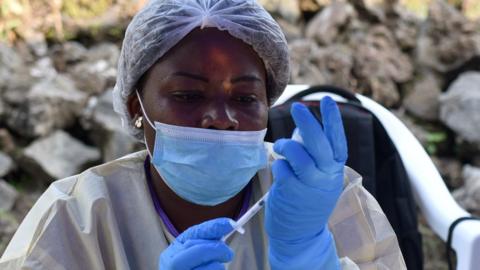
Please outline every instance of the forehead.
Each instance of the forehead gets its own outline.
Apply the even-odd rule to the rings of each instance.
[[[221,31],[215,28],[211,28],[201,29],[197,28],[190,33],[159,60],[154,67],[157,69],[162,69],[167,72],[173,69],[183,69],[187,71],[195,71],[205,73],[221,73],[227,70],[234,73],[251,72],[256,72],[264,79],[266,75],[265,67],[262,60],[250,45],[232,36],[225,31]]]

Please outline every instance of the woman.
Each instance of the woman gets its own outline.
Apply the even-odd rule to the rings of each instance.
[[[35,205],[17,231],[0,262],[0,269],[340,269],[405,268],[398,244],[388,222],[373,198],[360,187],[358,176],[344,167],[347,156],[345,137],[337,107],[331,99],[322,99],[323,128],[302,104],[295,104],[291,109],[300,138],[296,140],[286,139],[276,141],[273,150],[284,157],[274,161],[272,147],[264,142],[269,107],[287,85],[289,72],[288,47],[280,28],[265,10],[254,1],[246,0],[151,1],[135,18],[127,29],[119,63],[114,106],[133,135],[145,142],[147,150],[130,155],[52,184]],[[234,234],[224,242],[221,238],[231,232],[236,220],[270,189],[264,213],[260,213],[244,226],[245,234]]]

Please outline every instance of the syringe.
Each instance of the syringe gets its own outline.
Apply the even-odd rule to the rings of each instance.
[[[267,192],[260,199],[237,221],[232,222],[231,226],[232,225],[233,229],[229,234],[225,235],[222,239],[224,242],[232,235],[237,231],[243,235],[244,231],[243,226],[262,209],[268,197],[269,192]]]
[[[242,234],[245,232],[243,226],[262,209],[266,202],[268,198],[269,192],[266,192],[241,218],[237,221],[233,221],[231,225],[232,225],[233,229],[229,234],[225,235],[222,239],[224,242],[232,235],[237,231]],[[292,139],[303,144],[303,140],[299,133],[297,128],[293,131]],[[274,159],[285,159],[282,156],[275,153],[273,153]]]

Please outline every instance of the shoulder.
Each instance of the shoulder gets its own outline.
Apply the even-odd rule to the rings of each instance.
[[[124,178],[130,178],[131,174],[143,174],[143,162],[146,155],[145,151],[140,151],[104,164],[90,168],[79,174],[53,182],[37,201],[20,225],[0,260],[0,262],[20,256],[26,258],[34,251],[47,246],[51,248],[59,245],[48,245],[48,243],[59,243],[63,241],[69,241],[70,237],[58,237],[59,233],[63,232],[71,236],[87,242],[91,241],[91,236],[95,234],[96,226],[101,223],[108,226],[105,222],[114,222],[110,199],[109,182],[120,181]],[[60,243],[66,245],[70,243]]]

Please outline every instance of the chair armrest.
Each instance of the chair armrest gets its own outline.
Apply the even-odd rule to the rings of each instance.
[[[471,215],[458,205],[453,198],[447,188],[441,176],[430,158],[422,146],[409,130],[396,116],[379,104],[369,98],[357,94],[357,98],[361,101],[363,106],[375,115],[382,124],[390,137],[401,157],[410,180],[410,183],[417,203],[433,231],[445,241],[447,240],[449,226],[456,220],[461,217],[469,216]],[[475,269],[480,263],[480,221],[466,221],[459,224],[454,231],[453,236],[452,246],[457,252],[458,269]]]

